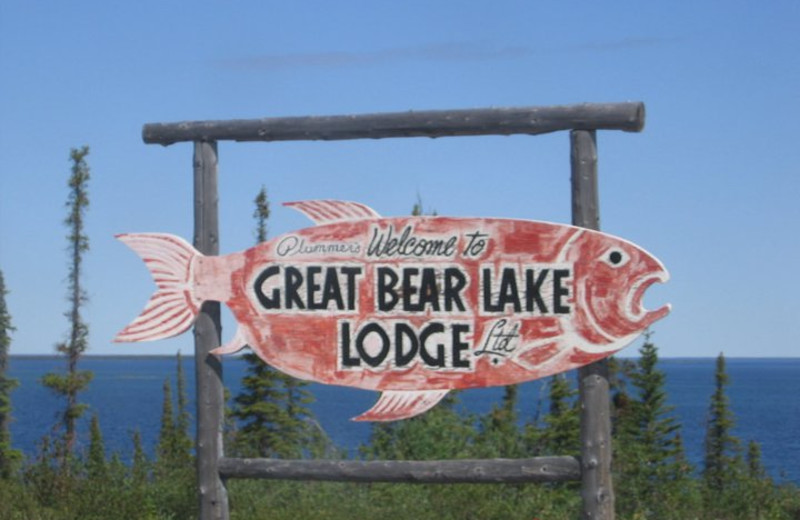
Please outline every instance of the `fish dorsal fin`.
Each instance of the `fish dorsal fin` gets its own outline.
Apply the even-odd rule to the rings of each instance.
[[[352,419],[355,421],[391,421],[409,418],[433,408],[450,390],[428,390],[426,391],[387,391],[382,393],[377,403],[370,410],[359,416]]]
[[[339,222],[376,218],[380,218],[379,214],[364,204],[354,202],[334,200],[311,200],[307,201],[286,202],[282,205],[291,207],[303,213],[317,225]]]

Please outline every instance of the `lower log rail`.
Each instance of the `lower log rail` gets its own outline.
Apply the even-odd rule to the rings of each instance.
[[[476,459],[429,461],[365,461],[343,460],[297,460],[221,458],[218,465],[220,475],[223,479],[236,478],[249,478],[320,481],[420,483],[510,483],[572,481],[581,481],[580,461],[577,457],[565,456],[553,456],[522,459]]]

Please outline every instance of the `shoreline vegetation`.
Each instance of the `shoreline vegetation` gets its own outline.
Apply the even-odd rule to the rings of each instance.
[[[685,460],[679,425],[667,405],[655,346],[646,340],[638,358],[614,360],[614,481],[618,519],[762,519],[800,518],[800,491],[795,483],[778,483],[764,474],[758,443],[733,438],[727,421],[706,457],[716,458],[696,467]],[[95,416],[83,449],[63,462],[56,447],[58,437],[44,436],[35,456],[17,462],[7,478],[0,479],[0,518],[51,519],[132,518],[155,519],[196,518],[197,510],[192,437],[188,430],[186,388],[182,369],[165,382],[158,444],[153,457],[145,454],[138,431],[131,435],[129,453],[104,454],[100,417]],[[376,518],[412,515],[421,519],[506,518],[572,519],[580,515],[579,483],[541,484],[465,484],[441,485],[233,480],[228,482],[232,519]],[[540,416],[527,420],[516,415],[517,387],[506,387],[502,399],[486,414],[459,413],[458,395],[418,418],[394,423],[374,423],[370,438],[351,459],[429,460],[455,458],[501,458],[559,454],[578,455],[578,426],[575,393],[566,374],[550,378]],[[312,416],[301,423],[314,426],[320,435],[298,435],[286,453],[270,453],[274,458],[349,458],[328,440]],[[230,420],[226,434],[226,451],[235,456],[258,456],[243,438],[242,422]],[[717,417],[729,418],[724,360],[714,376],[718,391],[709,408],[723,406]],[[719,424],[708,423],[708,432],[719,431]],[[162,360],[166,356],[143,356]],[[96,359],[119,356],[90,356]]]

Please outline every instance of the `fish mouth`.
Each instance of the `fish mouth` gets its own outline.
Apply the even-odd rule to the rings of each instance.
[[[631,321],[639,323],[645,327],[669,314],[671,308],[671,304],[666,304],[655,310],[649,310],[644,307],[642,301],[646,290],[655,283],[664,283],[668,281],[671,275],[665,270],[654,273],[649,273],[637,279],[633,284],[626,298],[625,309],[627,316]]]

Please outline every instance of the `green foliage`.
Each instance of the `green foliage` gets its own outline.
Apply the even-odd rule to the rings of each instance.
[[[189,414],[181,356],[179,352],[176,357],[177,361],[176,377],[177,397],[177,411],[173,405],[173,398],[169,378],[164,381],[163,390],[162,412],[157,449],[157,459],[156,470],[162,475],[170,474],[175,468],[182,468],[191,463],[192,440],[188,432],[189,424]]]
[[[191,454],[193,443],[189,432],[190,424],[190,413],[188,407],[188,401],[185,378],[181,353],[179,350],[176,356],[176,391],[177,407],[173,433],[174,455],[177,464],[188,464],[191,458]]]
[[[575,484],[456,485],[368,484],[240,480],[228,481],[232,519],[261,520],[384,518],[410,517],[416,520],[439,519],[565,520],[580,517],[581,499]],[[68,458],[68,471],[58,462],[60,456],[49,439],[44,439],[38,458],[26,464],[22,473],[0,481],[0,519],[98,519],[116,518],[158,520],[196,518],[198,514],[192,454],[186,464],[158,472],[159,461],[150,461],[144,453],[138,433],[133,433],[131,463],[125,466],[118,456],[104,457],[98,420],[92,420],[90,445],[84,456]],[[658,519],[794,520],[800,517],[800,490],[793,484],[777,485],[764,475],[758,444],[749,443],[744,471],[736,471],[716,501],[708,501],[704,478],[673,479],[666,474],[656,474],[662,483],[658,496],[645,494],[646,489],[628,473],[618,474],[614,481],[618,500],[617,517],[623,520]],[[471,458],[504,450],[492,444],[500,439],[486,432],[521,433],[512,417],[516,408],[516,388],[506,388],[502,400],[483,417],[471,417],[458,413],[458,393],[452,393],[435,408],[416,418],[375,426],[370,444],[362,448],[368,458],[405,459]],[[549,408],[561,414],[573,409],[571,389],[560,386],[565,380],[550,385]],[[631,376],[652,373],[655,363],[640,361],[631,374],[630,406],[641,413],[643,396]],[[176,409],[167,380],[164,416],[175,432],[180,405]],[[682,455],[680,436],[674,431],[674,445],[678,460]],[[621,442],[617,447],[617,460],[633,447]],[[545,416],[543,430],[556,424]],[[631,438],[647,438],[641,431]],[[667,414],[651,414],[663,419]]]
[[[97,415],[93,415],[90,424],[90,441],[86,466],[87,473],[89,478],[95,480],[104,480],[108,475],[108,468],[106,464],[106,459],[104,443]]]
[[[267,241],[267,221],[270,215],[270,205],[268,199],[266,188],[263,186],[254,200],[255,207],[253,216],[256,220],[256,229],[255,233],[256,239],[256,244]]]
[[[246,374],[242,381],[242,389],[236,397],[230,415],[241,423],[233,436],[232,452],[240,456],[257,457],[297,458],[309,454],[319,454],[325,451],[326,437],[319,427],[308,405],[315,400],[307,388],[307,383],[280,372],[267,364],[251,351],[243,356],[247,364]],[[271,212],[266,190],[263,186],[254,200],[255,207],[253,216],[256,221],[255,236],[259,244],[267,239],[267,221]]]
[[[478,449],[478,456],[488,458],[518,458],[525,455],[523,438],[518,426],[518,415],[517,410],[519,385],[509,385],[504,388],[504,393],[501,403],[494,405],[488,414],[480,418],[479,434],[476,442]]]
[[[735,474],[741,470],[741,461],[739,455],[739,440],[733,436],[732,431],[734,421],[725,389],[729,382],[729,378],[726,372],[724,356],[721,352],[717,358],[715,374],[715,390],[711,397],[706,432],[703,476],[708,487],[712,494],[716,494],[732,484]]]
[[[614,403],[623,406],[616,414],[614,445],[615,449],[615,474],[618,483],[617,504],[621,512],[644,515],[649,518],[663,518],[675,511],[676,507],[667,500],[667,496],[690,492],[689,477],[691,469],[686,461],[680,436],[680,425],[672,415],[674,407],[668,406],[665,388],[666,378],[664,373],[658,369],[658,350],[648,333],[639,351],[640,356],[637,362],[624,362],[620,370],[626,373],[632,391],[629,395],[622,381],[617,384]],[[683,503],[692,503],[692,496],[683,496]]]
[[[89,152],[89,148],[85,146],[79,149],[72,149],[70,155],[72,163],[71,175],[68,181],[69,193],[67,203],[68,212],[64,222],[68,229],[69,257],[68,294],[69,309],[65,314],[71,324],[67,339],[56,346],[56,350],[66,356],[67,370],[65,374],[48,373],[42,379],[42,384],[67,400],[65,410],[61,415],[61,424],[64,431],[63,440],[65,456],[73,451],[76,436],[75,425],[86,409],[86,405],[78,402],[78,394],[87,388],[93,376],[90,372],[78,370],[77,365],[82,354],[88,347],[88,325],[82,319],[81,310],[88,298],[81,285],[82,275],[83,255],[89,248],[89,238],[83,233],[85,212],[89,204],[87,187],[90,176],[89,167],[85,159]]]
[[[8,358],[11,342],[10,333],[14,330],[6,304],[5,297],[7,293],[2,271],[0,271],[0,479],[7,478],[13,473],[21,459],[21,452],[12,449],[9,427],[11,419],[11,392],[18,384],[17,380],[7,377]]]
[[[473,417],[461,415],[457,410],[458,392],[450,392],[438,405],[423,414],[401,421],[382,423],[373,423],[370,443],[360,448],[361,455],[369,459],[408,460],[426,460],[460,458],[467,458],[473,455],[475,433]]]
[[[580,454],[579,433],[579,427],[580,421],[577,404],[577,391],[569,382],[565,374],[552,375],[548,380],[548,392],[549,406],[548,413],[544,419],[544,425],[537,435],[528,435],[529,442],[535,442],[528,450],[538,455],[576,455]]]

